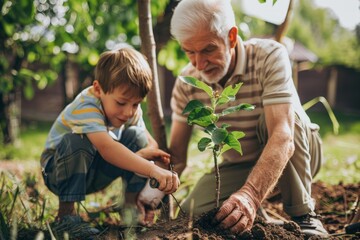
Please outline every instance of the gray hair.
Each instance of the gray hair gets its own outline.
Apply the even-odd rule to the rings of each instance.
[[[171,20],[170,30],[173,37],[180,43],[193,36],[201,29],[205,28],[223,38],[227,37],[229,31],[235,24],[235,17],[230,0],[181,0],[176,8],[175,8],[173,16]]]

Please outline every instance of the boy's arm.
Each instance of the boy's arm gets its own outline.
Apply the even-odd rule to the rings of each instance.
[[[115,141],[111,138],[107,132],[95,132],[93,133],[88,133],[87,135],[92,144],[94,145],[104,160],[117,167],[123,169],[143,175],[151,178],[155,178],[159,183],[160,185],[158,189],[168,194],[176,191],[180,183],[180,182],[176,174],[174,174],[170,171],[163,169],[159,167],[147,160],[132,152],[119,142]]]

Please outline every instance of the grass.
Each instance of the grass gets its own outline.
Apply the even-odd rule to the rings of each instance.
[[[331,122],[325,113],[313,112],[309,112],[309,115],[314,123],[315,122],[321,126],[320,131],[323,140],[324,154],[324,160],[323,165],[316,179],[323,181],[330,184],[338,184],[339,182],[350,183],[360,183],[360,175],[358,174],[360,170],[360,150],[359,146],[360,142],[360,118],[359,114],[347,114],[339,112],[334,112],[340,124],[339,133],[338,135],[333,135]]]

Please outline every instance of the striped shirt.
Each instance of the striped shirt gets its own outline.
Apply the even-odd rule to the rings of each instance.
[[[100,99],[95,96],[93,90],[92,86],[83,90],[59,115],[52,126],[45,144],[45,149],[55,149],[61,141],[63,136],[68,133],[83,134],[98,132],[108,132],[114,138],[118,140],[120,139],[122,130],[130,126],[138,126],[142,128],[146,128],[142,116],[142,110],[140,106],[132,118],[127,121],[124,125],[117,129],[110,126],[104,113]]]
[[[263,107],[267,105],[286,103],[292,104],[296,112],[305,122],[310,124],[310,120],[306,114],[302,107],[292,79],[292,71],[288,53],[284,46],[272,40],[260,39],[253,39],[243,42],[239,36],[236,51],[236,64],[235,69],[231,77],[226,82],[225,87],[234,84],[242,82],[243,84],[236,96],[236,100],[217,107],[217,113],[231,106],[235,106],[241,103],[248,103],[255,106],[254,111],[241,111],[224,116],[220,118],[217,125],[219,126],[223,123],[230,124],[229,131],[242,131],[246,134],[245,137],[240,139],[243,155],[241,155],[233,149],[223,153],[224,161],[235,162],[241,162],[256,161],[259,157],[262,150],[256,134],[256,127],[258,123],[259,117],[264,111]],[[207,105],[210,105],[210,99],[206,93],[202,90],[191,86],[177,79],[174,86],[171,100],[172,120],[187,122],[187,116],[182,115],[182,111],[190,100],[197,99]],[[181,74],[183,76],[192,76],[201,80],[199,72],[189,63],[184,69]],[[212,84],[211,87],[215,90],[219,92],[223,90],[222,86],[218,84]]]

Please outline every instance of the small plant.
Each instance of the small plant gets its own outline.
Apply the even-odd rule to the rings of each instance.
[[[207,106],[198,100],[192,100],[188,103],[183,111],[183,114],[188,114],[187,121],[189,125],[197,125],[203,128],[205,133],[211,136],[209,137],[204,137],[199,140],[198,144],[198,148],[201,152],[207,149],[212,149],[215,168],[216,188],[216,207],[219,207],[220,187],[220,175],[218,165],[218,157],[226,151],[230,149],[234,149],[242,155],[242,149],[239,140],[245,136],[245,133],[241,131],[232,131],[230,132],[226,129],[231,125],[227,124],[222,124],[221,126],[217,126],[218,119],[223,116],[242,110],[253,110],[254,106],[250,104],[244,103],[224,109],[221,113],[216,113],[216,107],[235,100],[236,95],[240,89],[242,83],[239,83],[232,86],[227,86],[220,94],[218,91],[214,91],[209,85],[193,77],[183,76],[179,76],[180,80],[194,87],[201,89],[207,93],[211,101],[211,105]]]

